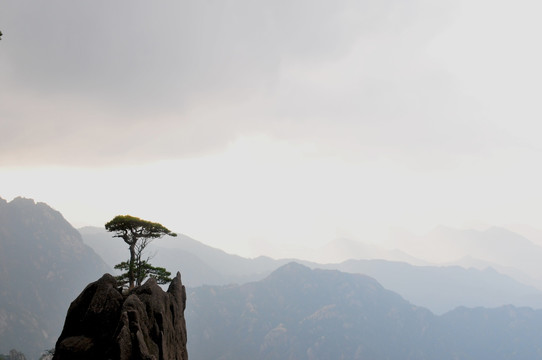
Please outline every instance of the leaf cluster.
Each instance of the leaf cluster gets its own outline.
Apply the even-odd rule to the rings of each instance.
[[[162,267],[155,267],[151,265],[148,261],[143,260],[136,264],[134,271],[134,278],[137,286],[141,285],[146,278],[154,278],[158,284],[165,284],[172,281],[171,273]],[[115,265],[115,269],[124,271],[125,272],[116,277],[117,280],[124,289],[129,283],[129,267],[130,269],[129,261],[124,261],[119,264]]]
[[[138,239],[148,239],[150,240],[163,237],[163,236],[168,235],[174,237],[178,235],[159,223],[149,221],[129,215],[118,215],[106,224],[105,227],[107,231],[115,233],[114,237],[119,237],[129,244],[135,244]]]

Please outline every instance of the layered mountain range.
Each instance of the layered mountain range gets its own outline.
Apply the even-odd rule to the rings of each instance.
[[[362,358],[403,359],[541,359],[539,335],[542,331],[539,310],[542,305],[540,289],[524,284],[494,268],[467,268],[458,266],[412,265],[405,262],[362,258],[329,264],[319,264],[291,259],[245,258],[210,247],[184,235],[156,240],[148,248],[153,265],[165,267],[173,272],[180,271],[188,291],[186,314],[188,333],[188,351],[191,357],[201,359],[287,358],[306,359]],[[101,228],[74,229],[59,213],[45,204],[18,198],[10,202],[0,199],[0,353],[7,353],[13,348],[24,351],[29,359],[37,358],[41,352],[52,347],[60,332],[69,304],[90,281],[99,278],[128,256],[126,245]],[[519,245],[532,246],[521,239]]]
[[[290,263],[280,268],[261,281],[241,285],[197,287],[188,294],[187,318],[189,353],[193,358],[233,360],[254,359],[296,359],[327,360],[331,359],[464,360],[529,360],[542,358],[542,310],[505,306],[493,309],[460,307],[439,317],[424,308],[413,305],[395,293],[384,288],[372,278],[358,274],[349,274],[333,270],[312,269],[296,263]]]
[[[165,238],[156,241],[149,246],[149,254],[154,255],[151,261],[156,265],[175,270],[180,269],[183,274],[184,283],[189,287],[195,287],[203,285],[222,285],[260,280],[281,266],[294,260],[311,268],[337,269],[344,272],[365,274],[374,278],[388,289],[396,292],[412,303],[425,307],[437,314],[441,314],[460,306],[475,307],[479,306],[492,307],[510,304],[538,308],[542,308],[542,292],[533,286],[525,285],[509,275],[503,274],[490,267],[477,268],[454,265],[445,266],[413,265],[403,262],[375,259],[353,259],[337,263],[322,264],[294,259],[273,259],[266,257],[248,259],[207,246],[181,233],[178,238]],[[111,267],[120,262],[126,260],[127,252],[125,244],[120,240],[111,238],[111,234],[100,228],[88,227],[80,230],[83,235],[83,240],[105,259]],[[347,248],[354,249],[351,241]],[[341,245],[348,243],[342,240]]]

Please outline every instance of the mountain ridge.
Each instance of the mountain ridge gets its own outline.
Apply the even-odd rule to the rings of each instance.
[[[461,305],[476,306],[499,306],[511,303],[520,306],[542,307],[542,291],[523,284],[504,274],[483,269],[468,269],[451,264],[447,266],[412,265],[408,263],[378,259],[362,260],[349,260],[341,263],[323,264],[293,259],[278,259],[264,258],[248,259],[228,254],[222,250],[210,247],[180,233],[178,238],[171,239],[167,238],[161,239],[151,244],[150,252],[156,255],[151,261],[157,266],[182,269],[186,286],[239,284],[260,280],[284,264],[295,261],[313,268],[336,269],[353,273],[364,273],[376,279],[387,288],[400,294],[413,303],[424,306],[436,313],[441,314]],[[103,229],[96,228],[92,231],[97,234],[95,238],[82,237],[89,245],[106,244],[102,249],[96,248],[97,252],[106,256],[113,254],[112,247],[119,247],[119,253],[126,256],[123,242],[113,238]],[[117,261],[125,260],[119,256]]]
[[[337,270],[311,269],[298,263],[289,263],[281,267],[264,279],[240,285],[206,286],[191,289],[188,297],[192,300],[186,316],[189,333],[189,354],[200,359],[245,360],[257,358],[272,360],[293,359],[306,360],[355,359],[424,360],[531,360],[542,355],[542,310],[504,306],[492,309],[460,307],[441,316],[434,315],[428,310],[410,303],[397,294],[384,288],[375,280],[365,275],[344,273]],[[208,347],[211,338],[215,347]]]
[[[62,214],[46,204],[19,197],[9,202],[3,199],[0,200],[0,353],[6,353],[13,348],[23,350],[30,358],[37,358],[42,351],[51,348],[61,329],[65,312],[71,300],[92,278],[110,269],[93,250],[83,243],[80,233],[63,218]]]

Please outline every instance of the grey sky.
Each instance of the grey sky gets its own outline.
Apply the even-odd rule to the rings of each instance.
[[[388,1],[281,1],[265,2],[243,1],[160,2],[126,1],[65,2],[2,1],[1,21],[6,35],[2,45],[2,93],[6,103],[0,107],[3,131],[12,135],[2,143],[2,163],[17,162],[95,163],[132,161],[132,156],[142,156],[141,160],[192,155],[220,148],[240,134],[258,132],[280,137],[327,143],[336,150],[341,142],[354,152],[380,148],[385,151],[419,151],[437,144],[446,150],[461,151],[477,146],[478,120],[467,114],[474,107],[458,88],[453,74],[428,52],[432,45],[462,11],[455,1]],[[70,156],[62,155],[66,146],[71,148]],[[462,136],[461,147],[454,139]]]
[[[323,243],[340,234],[358,238],[375,235],[371,228],[415,224],[424,227],[475,220],[495,224],[523,221],[542,228],[537,209],[542,201],[540,163],[542,52],[539,42],[541,5],[535,1],[474,0],[260,1],[66,1],[0,0],[0,28],[4,34],[0,46],[0,177],[5,199],[19,194],[50,203],[80,225],[102,223],[122,211],[168,223],[169,227],[209,242],[252,242],[299,241]],[[149,189],[137,202],[129,197],[137,189]],[[75,193],[65,192],[76,182]],[[160,174],[156,179],[141,174]]]

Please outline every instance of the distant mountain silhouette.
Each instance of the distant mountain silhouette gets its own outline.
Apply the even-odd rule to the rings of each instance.
[[[261,279],[280,266],[292,260],[276,260],[263,256],[253,259],[249,259],[227,253],[222,250],[208,246],[183,234],[178,234],[178,237],[157,239],[149,245],[147,252],[152,258],[151,262],[153,265],[181,271],[183,275],[183,283],[188,287],[194,287],[204,285],[217,285],[233,283],[241,283]],[[129,254],[126,246],[119,238],[113,238],[104,228],[90,227],[80,229],[84,242],[91,247],[105,259],[107,263],[111,266],[126,260]]]
[[[529,285],[538,289],[539,291],[542,290],[542,283],[541,283],[525,272],[514,267],[506,266],[493,262],[477,259],[470,256],[465,256],[457,260],[440,264],[440,266],[459,266],[466,269],[472,268],[476,269],[483,270],[490,268],[494,269],[500,273],[510,277],[523,284]]]
[[[379,259],[393,261],[407,262],[411,264],[422,265],[427,265],[427,262],[412,256],[400,250],[389,250],[368,242],[362,242],[344,238],[340,238],[330,242],[312,253],[307,257],[319,263],[337,263],[353,259],[355,260],[360,259],[368,260],[369,259]]]
[[[0,353],[7,353],[14,348],[20,350],[30,358],[37,358],[42,351],[52,348],[62,328],[65,315],[71,300],[82,290],[87,283],[110,269],[93,250],[84,244],[78,231],[71,226],[59,213],[43,203],[36,203],[32,200],[17,198],[10,202],[0,199]]]
[[[532,242],[539,246],[542,246],[542,230],[528,225],[522,224],[514,224],[512,225],[506,225],[505,228],[518,234],[528,239]]]
[[[409,301],[417,305],[426,307],[435,313],[440,314],[460,306],[480,306],[491,307],[512,304],[518,306],[542,307],[542,291],[523,284],[486,266],[482,269],[464,268],[457,266],[414,266],[407,263],[372,259],[374,260],[349,260],[345,262],[323,265],[305,261],[295,260],[312,268],[338,269],[342,271],[369,275],[381,283],[384,287],[400,294]],[[276,260],[264,257],[248,259],[235,255],[228,254],[221,250],[210,247],[184,235],[180,235],[176,238],[165,238],[155,241],[148,252],[156,254],[152,261],[155,265],[182,271],[184,283],[189,287],[205,285],[221,285],[261,280],[273,271],[293,259]],[[106,259],[116,256],[110,264],[122,261],[128,252],[121,240],[112,238],[111,234],[100,228],[81,229],[85,242]]]
[[[520,234],[498,227],[491,227],[484,231],[455,229],[443,226],[439,226],[421,238],[414,240],[410,239],[408,244],[405,244],[405,249],[414,256],[435,263],[444,264],[457,262],[466,257],[490,264],[499,265],[498,270],[516,278],[521,281],[525,281],[530,277],[529,285],[542,284],[542,248]]]
[[[211,359],[233,360],[264,359],[273,360],[291,359],[332,360],[336,359],[443,360],[529,360],[539,358],[542,350],[542,311],[508,306],[490,310],[479,308],[474,309],[460,308],[439,317],[424,309],[411,304],[366,276],[330,270],[312,270],[294,262],[281,267],[262,281],[232,286],[206,286],[192,289],[188,296],[190,305],[187,309],[188,344],[191,357],[204,360]]]
[[[416,305],[425,307],[438,314],[449,311],[459,306],[476,307],[495,307],[510,304],[518,306],[530,306],[536,308],[542,308],[542,292],[536,288],[522,284],[511,278],[496,271],[489,267],[482,270],[471,268],[466,269],[458,266],[414,266],[406,263],[381,260],[351,260],[338,264],[324,265],[325,268],[338,269],[345,272],[365,274],[374,278],[386,288],[396,292]]]
[[[384,289],[374,280],[366,276],[341,273],[337,271],[316,270],[294,263],[290,263],[280,268],[264,280],[239,286],[209,287],[200,287],[189,293],[190,305],[186,311],[187,326],[190,330],[188,343],[190,356],[200,359],[328,359],[408,359],[411,352],[416,351],[415,347],[427,318],[431,319],[433,315],[427,310],[415,307],[403,300],[396,294]],[[210,340],[214,346],[207,346]],[[393,356],[400,353],[402,357]]]

